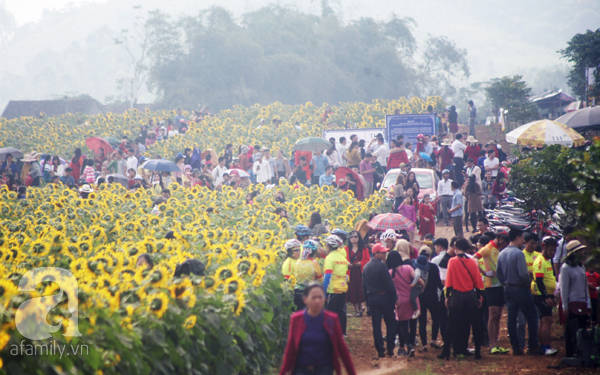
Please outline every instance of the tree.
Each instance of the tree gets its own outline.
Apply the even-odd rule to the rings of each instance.
[[[567,214],[567,221],[574,221],[578,202],[572,198],[572,194],[576,193],[580,190],[571,178],[577,168],[569,161],[579,156],[580,152],[573,149],[565,148],[558,145],[552,145],[540,151],[532,151],[527,154],[520,155],[521,161],[512,167],[508,186],[522,202],[521,206],[527,211],[537,210],[549,214],[551,208],[558,204],[562,207]]]
[[[491,104],[493,108],[504,108],[507,114],[509,120],[518,124],[523,124],[534,120],[538,118],[538,114],[537,107],[528,99],[531,94],[531,90],[519,74],[512,77],[507,76],[500,78],[492,79],[490,85],[485,89],[487,99]]]
[[[7,10],[6,7],[5,1],[0,1],[0,44],[9,41],[12,37],[16,28],[16,23],[14,15]]]
[[[418,71],[417,82],[421,87],[425,94],[429,94],[436,93],[445,96],[456,94],[456,90],[451,82],[459,76],[466,78],[470,77],[470,72],[467,59],[467,50],[456,47],[456,43],[443,36],[434,37],[430,35],[422,55],[422,62],[419,66]]]
[[[132,30],[122,29],[119,37],[115,39],[115,44],[122,46],[127,55],[127,65],[130,71],[130,76],[126,78],[117,79],[117,89],[128,91],[127,98],[132,109],[137,103],[139,90],[146,81],[146,74],[148,70],[148,54],[150,38],[150,25],[148,21],[148,17],[144,15],[141,6],[132,7],[140,12],[135,19]]]
[[[600,97],[600,29],[594,31],[588,30],[583,34],[576,34],[567,44],[567,48],[559,51],[566,60],[574,64],[568,76],[568,81],[574,93],[582,100],[587,100],[586,95],[589,97]],[[586,78],[586,72],[588,68],[596,68],[594,77],[596,84],[589,87],[589,92],[586,93],[587,83]]]

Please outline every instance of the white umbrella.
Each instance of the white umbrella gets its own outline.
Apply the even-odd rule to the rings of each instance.
[[[567,147],[578,146],[582,145],[586,140],[573,129],[561,123],[545,119],[536,121],[523,125],[512,131],[506,134],[506,141],[515,144],[532,147],[542,147],[545,145],[552,145],[556,144]]]
[[[233,168],[234,169],[227,170],[226,173],[231,176],[233,173],[234,175],[236,174],[241,178],[246,177],[250,177],[250,175],[245,171],[241,169]]]

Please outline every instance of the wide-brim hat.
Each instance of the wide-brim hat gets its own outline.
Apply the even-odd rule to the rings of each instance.
[[[467,142],[471,143],[475,143],[479,141],[475,139],[474,136],[470,135],[469,135],[467,139]]]
[[[577,240],[572,240],[568,242],[566,247],[567,253],[565,257],[565,259],[569,257],[571,255],[588,247],[582,244]]]
[[[92,193],[93,191],[90,186],[89,184],[86,184],[82,186],[80,190],[81,193]]]
[[[38,160],[38,159],[42,154],[34,151],[30,153],[25,155],[23,159],[20,161],[25,162],[32,162]]]
[[[443,146],[451,146],[451,143],[449,139],[444,139],[442,143],[440,144]]]
[[[427,259],[427,257],[422,255],[418,255],[420,256],[416,259],[412,261],[412,264],[414,268],[418,268],[424,271],[428,271],[429,269],[429,265]]]

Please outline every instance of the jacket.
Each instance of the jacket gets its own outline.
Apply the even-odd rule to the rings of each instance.
[[[342,375],[340,359],[345,366],[348,375],[354,375],[356,374],[351,357],[344,339],[339,320],[336,313],[324,310],[325,317],[324,322],[324,326],[333,346],[333,363],[336,374]],[[290,374],[294,371],[301,339],[306,328],[306,324],[304,320],[304,309],[295,313],[291,317],[288,338],[281,370],[280,375]]]

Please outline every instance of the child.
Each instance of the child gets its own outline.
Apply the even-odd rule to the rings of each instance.
[[[411,226],[408,228],[406,230],[411,242],[414,240],[415,234],[416,213],[416,209],[414,205],[413,206],[413,201],[411,196],[406,196],[402,204],[398,208],[398,213],[402,214],[403,216],[411,221]]]
[[[420,254],[416,260],[413,260],[413,268],[415,268],[415,275],[413,280],[411,284],[410,302],[414,311],[411,319],[416,319],[421,313],[419,309],[416,301],[417,297],[421,294],[424,289],[427,282],[428,277],[428,273],[429,267],[427,257]]]
[[[87,159],[86,162],[86,166],[83,172],[83,177],[88,184],[93,184],[95,181],[95,171],[94,166],[93,168],[94,163],[92,159]]]
[[[424,194],[424,203],[419,206],[419,216],[421,219],[419,230],[420,239],[423,240],[425,235],[430,234],[435,234],[435,219],[434,217],[435,213],[435,209],[431,203],[431,199],[429,194]]]

